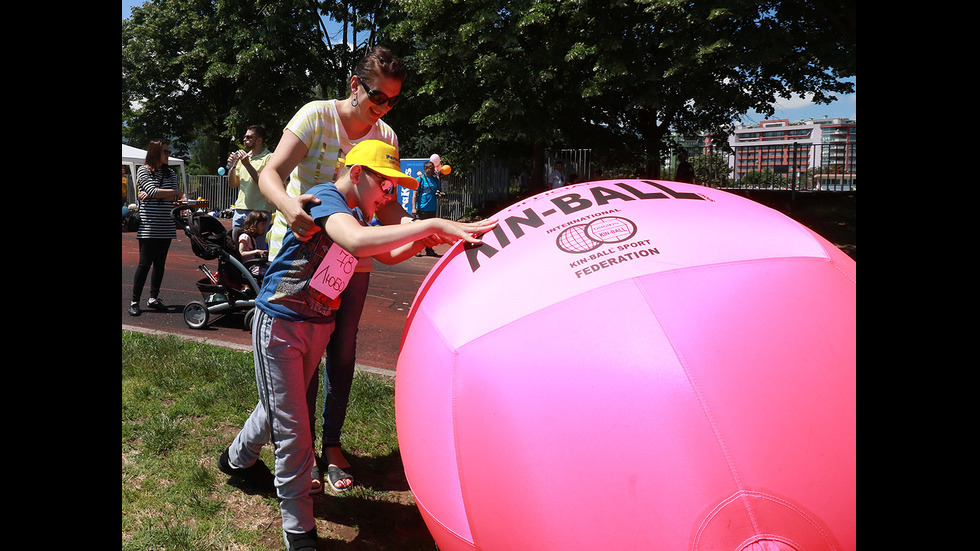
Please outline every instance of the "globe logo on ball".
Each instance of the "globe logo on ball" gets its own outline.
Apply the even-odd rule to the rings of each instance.
[[[636,226],[629,220],[617,217],[604,217],[585,224],[576,225],[566,229],[558,236],[556,243],[559,249],[571,254],[588,252],[597,248],[606,243],[614,243],[628,240],[636,233]]]

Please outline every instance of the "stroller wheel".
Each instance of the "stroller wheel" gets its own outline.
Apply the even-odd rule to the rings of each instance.
[[[207,308],[203,303],[196,301],[187,304],[183,310],[183,315],[185,323],[191,328],[197,329],[205,327],[209,320],[210,314]]]
[[[255,307],[249,309],[246,313],[244,317],[244,328],[249,331],[253,330],[252,329],[252,325],[255,312]]]

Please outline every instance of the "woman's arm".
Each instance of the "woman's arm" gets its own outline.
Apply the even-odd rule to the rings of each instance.
[[[159,187],[151,177],[148,169],[141,167],[137,174],[137,183],[140,190],[138,194],[139,201],[144,201],[148,199],[165,200],[179,200],[183,193],[179,189],[170,189]]]
[[[308,201],[318,205],[321,200],[310,194],[304,194],[294,198],[286,192],[284,182],[292,171],[308,153],[309,149],[297,136],[287,129],[283,133],[280,141],[265,168],[259,175],[258,182],[260,191],[267,200],[275,205],[278,211],[283,214],[286,224],[300,240],[306,240],[321,229],[303,208]]]

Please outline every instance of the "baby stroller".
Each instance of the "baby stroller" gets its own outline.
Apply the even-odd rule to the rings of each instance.
[[[190,240],[194,254],[204,260],[218,260],[217,271],[212,271],[205,263],[198,266],[206,276],[197,282],[197,286],[204,300],[190,302],[183,309],[184,322],[191,328],[200,329],[230,313],[245,310],[245,329],[250,330],[254,311],[254,303],[261,285],[261,277],[254,276],[249,268],[253,265],[266,263],[264,259],[243,261],[236,245],[220,221],[203,211],[199,210],[184,214],[198,206],[191,202],[174,207],[171,215],[178,227],[182,228]]]
[[[130,232],[135,231],[138,229],[140,221],[138,205],[134,203],[122,206],[122,230]]]

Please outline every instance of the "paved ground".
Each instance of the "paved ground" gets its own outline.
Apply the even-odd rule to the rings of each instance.
[[[122,231],[122,284],[121,303],[122,329],[153,334],[173,334],[181,338],[199,341],[240,350],[251,350],[251,332],[245,328],[243,311],[226,316],[203,329],[190,329],[183,320],[183,307],[189,302],[203,299],[196,282],[205,276],[197,266],[205,263],[215,269],[218,261],[205,261],[194,254],[186,235],[178,229],[177,237],[171,245],[160,298],[168,307],[166,312],[145,309],[149,285],[144,286],[141,304],[143,311],[140,316],[130,316],[127,311],[132,292],[133,275],[138,259],[138,245],[135,232]],[[394,266],[388,266],[376,261],[358,336],[357,357],[359,368],[394,376],[399,345],[409,309],[420,285],[437,260],[433,257],[414,257]],[[448,246],[436,247],[437,252],[443,253]],[[222,220],[223,225],[230,229],[230,220]]]

